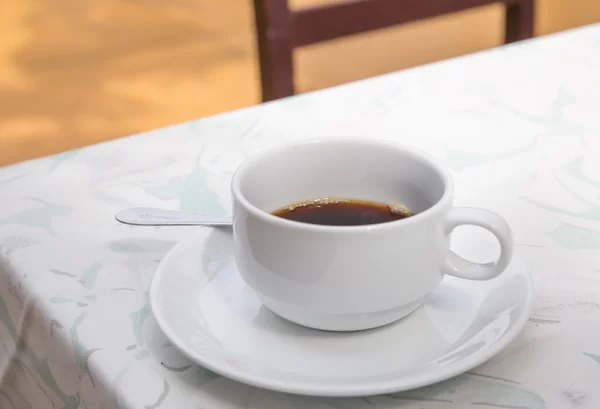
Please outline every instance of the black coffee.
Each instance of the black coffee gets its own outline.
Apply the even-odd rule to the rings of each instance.
[[[412,216],[411,212],[401,205],[380,203],[347,199],[331,198],[325,198],[288,205],[272,213],[273,215],[290,220],[306,223],[322,225],[339,226],[351,226],[368,225],[389,222],[406,218]]]

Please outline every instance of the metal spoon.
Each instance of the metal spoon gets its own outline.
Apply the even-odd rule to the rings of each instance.
[[[156,208],[142,207],[121,210],[115,214],[116,220],[124,224],[144,226],[227,226],[232,224],[232,219],[228,216],[215,216],[192,213]]]

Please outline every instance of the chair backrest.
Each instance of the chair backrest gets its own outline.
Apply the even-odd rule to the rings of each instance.
[[[254,5],[263,102],[289,96],[294,94],[293,48],[400,24],[446,14],[495,3],[503,3],[506,9],[505,20],[505,44],[533,37],[534,0],[349,0],[345,2],[319,6],[294,11],[289,8],[288,0],[254,0]]]

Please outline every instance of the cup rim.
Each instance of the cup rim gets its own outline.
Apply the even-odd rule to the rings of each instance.
[[[286,142],[260,151],[249,156],[235,171],[232,177],[231,187],[233,198],[239,202],[247,211],[264,222],[282,227],[307,231],[320,232],[353,233],[371,231],[382,231],[411,225],[419,222],[438,212],[451,199],[453,192],[453,181],[449,171],[438,163],[433,157],[426,153],[402,143],[384,139],[364,137],[319,137]],[[408,153],[416,157],[429,166],[440,176],[444,183],[444,190],[441,198],[427,209],[407,218],[388,222],[374,224],[353,226],[338,226],[320,225],[300,222],[279,217],[261,209],[251,203],[243,194],[241,190],[241,180],[248,168],[252,165],[272,155],[302,146],[317,143],[361,143],[367,145],[378,145],[401,152]]]

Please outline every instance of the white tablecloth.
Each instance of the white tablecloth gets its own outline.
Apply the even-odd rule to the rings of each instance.
[[[600,409],[600,24],[247,109],[187,123],[0,169],[0,408],[203,409],[255,408],[260,409],[457,408]],[[308,398],[270,392],[238,384],[195,365],[181,355],[159,331],[148,306],[147,290],[158,262],[171,247],[194,228],[143,228],[120,225],[112,219],[114,212],[125,207],[145,205],[222,215],[230,212],[229,178],[236,167],[246,156],[277,143],[306,137],[343,135],[377,137],[405,142],[433,154],[450,168],[456,181],[456,204],[487,207],[503,215],[514,228],[518,253],[524,258],[536,281],[534,313],[523,334],[499,355],[469,373],[434,386],[398,394],[357,399]]]

